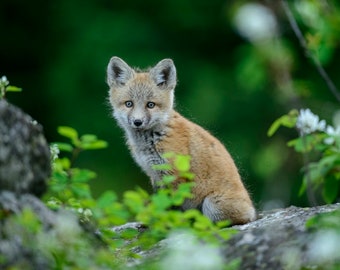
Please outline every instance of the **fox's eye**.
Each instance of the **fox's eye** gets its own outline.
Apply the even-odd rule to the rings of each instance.
[[[153,102],[148,102],[147,104],[147,108],[151,109],[155,107],[155,103]]]
[[[133,106],[133,102],[131,101],[127,101],[126,100],[125,105],[127,108],[131,108]]]

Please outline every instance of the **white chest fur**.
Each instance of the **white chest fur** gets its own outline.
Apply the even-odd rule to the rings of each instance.
[[[155,147],[156,143],[160,141],[163,135],[161,133],[150,130],[141,130],[136,129],[130,130],[127,133],[128,144],[132,153],[132,155],[136,162],[151,179],[153,187],[155,184],[155,182],[161,180],[163,174],[161,171],[157,171],[153,169],[153,165],[163,164],[166,162],[162,156],[161,157],[162,153],[159,153]]]

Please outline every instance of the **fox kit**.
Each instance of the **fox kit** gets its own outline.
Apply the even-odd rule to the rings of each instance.
[[[192,190],[193,198],[187,199],[182,206],[183,210],[194,208],[200,209],[202,213],[214,221],[229,220],[234,224],[243,224],[254,220],[256,215],[252,202],[241,180],[237,169],[231,156],[222,144],[207,131],[183,117],[173,109],[174,101],[174,89],[177,81],[175,65],[171,59],[165,59],[146,72],[141,72],[133,69],[121,59],[117,57],[112,57],[107,68],[107,82],[110,88],[109,99],[113,109],[113,116],[126,133],[127,143],[134,159],[150,178],[153,188],[157,190],[158,184],[165,172],[153,170],[153,165],[167,163],[163,157],[163,153],[172,152],[191,156],[191,171],[194,175],[195,185]]]

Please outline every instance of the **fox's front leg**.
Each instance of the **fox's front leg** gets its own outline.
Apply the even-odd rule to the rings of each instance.
[[[166,183],[165,185],[163,181],[165,176],[173,175],[173,172],[168,170],[154,170],[154,171],[150,177],[151,182],[154,192],[158,191],[160,189],[166,188]]]

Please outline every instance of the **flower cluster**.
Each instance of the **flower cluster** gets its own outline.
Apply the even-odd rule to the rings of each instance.
[[[325,120],[319,120],[319,116],[316,115],[312,113],[310,109],[301,109],[299,115],[297,119],[296,125],[297,129],[301,132],[302,135],[306,134],[310,134],[316,131],[325,131],[326,127],[326,123]]]
[[[9,84],[9,82],[6,76],[2,76],[0,79],[0,97],[3,97],[5,95],[6,89],[6,88]]]
[[[326,125],[326,121],[324,120],[320,120],[319,116],[312,113],[310,109],[301,109],[297,119],[296,126],[296,127],[300,132],[301,135],[307,135],[312,133],[318,131],[326,133],[329,137],[327,137],[324,141],[324,143],[330,145],[334,143],[335,141],[334,137],[339,137],[340,135],[340,126],[334,127],[330,125]]]
[[[298,131],[300,136],[288,142],[288,146],[293,147],[295,151],[304,155],[304,165],[303,169],[304,173],[303,179],[299,194],[306,193],[310,203],[318,203],[314,193],[316,190],[320,191],[321,196],[326,203],[333,203],[339,196],[339,189],[338,184],[340,177],[339,173],[340,155],[340,110],[334,114],[333,119],[334,125],[327,125],[326,121],[319,118],[319,116],[312,113],[310,109],[301,109],[300,111],[292,110],[287,114],[282,116],[273,122],[268,131],[268,135],[271,136],[277,131],[280,126],[291,128],[295,127]]]
[[[53,167],[54,165],[55,160],[59,157],[60,151],[57,145],[56,144],[53,144],[51,145],[50,146],[51,161]]]
[[[236,14],[234,19],[234,23],[240,35],[244,37],[250,41],[255,43],[267,40],[277,36],[278,32],[277,20],[274,13],[268,8],[260,4],[251,3],[243,5],[239,8]]]
[[[0,80],[0,85],[5,87],[9,85],[9,82],[6,76],[2,76]]]
[[[327,126],[326,132],[329,137],[324,140],[325,143],[329,145],[334,144],[335,140],[335,137],[340,137],[340,126],[338,126],[335,128],[332,126]]]

